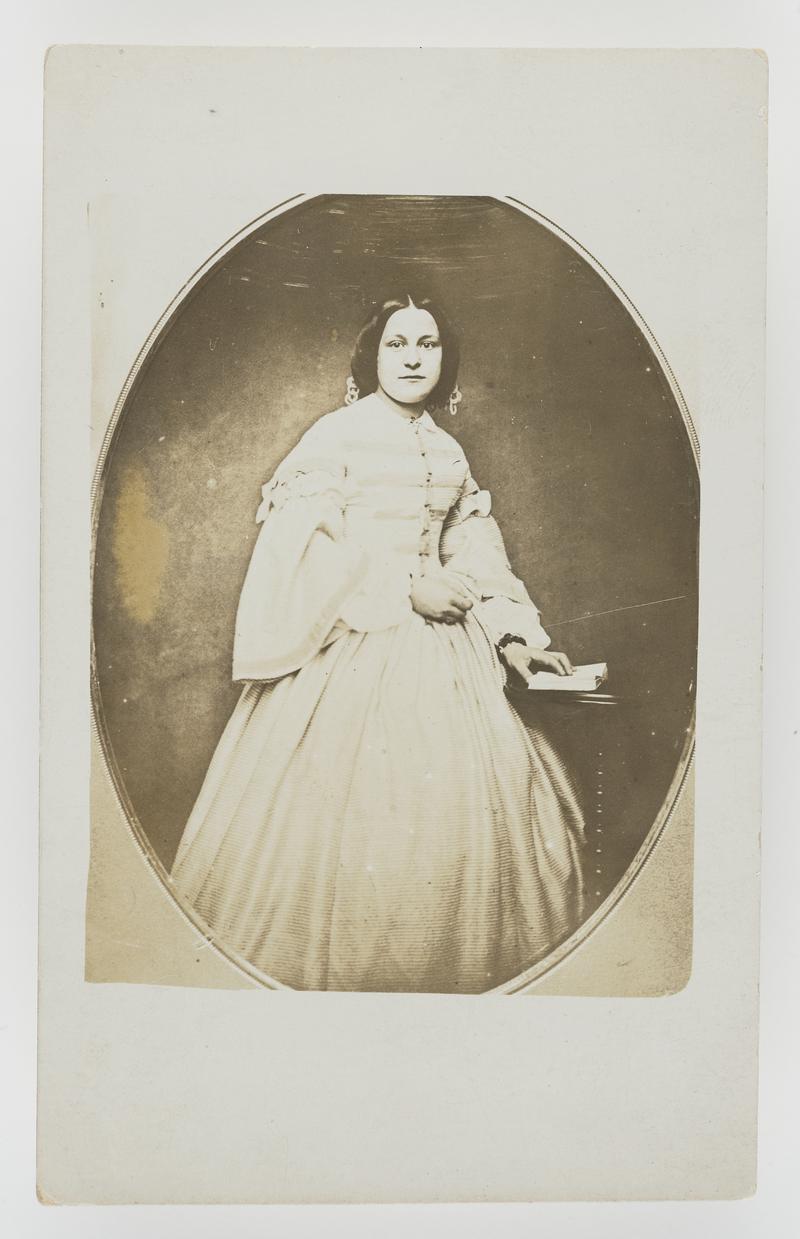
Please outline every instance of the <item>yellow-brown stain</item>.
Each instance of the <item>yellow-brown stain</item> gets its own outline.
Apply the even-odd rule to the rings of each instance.
[[[140,623],[148,623],[155,617],[167,562],[169,537],[166,528],[151,515],[151,499],[144,474],[139,469],[128,467],[124,472],[115,511],[113,534],[113,551],[118,573],[118,587],[125,610]]]

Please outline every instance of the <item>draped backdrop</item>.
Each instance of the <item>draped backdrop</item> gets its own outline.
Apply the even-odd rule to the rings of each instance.
[[[656,355],[618,296],[573,247],[511,205],[491,198],[325,197],[309,200],[266,223],[229,251],[182,302],[144,363],[124,406],[105,465],[95,541],[94,584],[95,700],[109,758],[122,789],[156,855],[169,866],[215,745],[240,690],[230,682],[235,608],[253,544],[261,486],[312,420],[342,403],[353,342],[370,301],[401,290],[428,292],[447,306],[462,335],[461,402],[457,416],[436,414],[442,425],[461,441],[479,486],[489,490],[514,571],[524,580],[554,644],[575,662],[608,661],[612,688],[632,705],[603,714],[616,815],[609,864],[621,875],[656,817],[680,763],[691,726],[696,655],[698,482],[686,427]],[[598,723],[589,734],[577,711],[544,712],[577,762],[594,763]]]

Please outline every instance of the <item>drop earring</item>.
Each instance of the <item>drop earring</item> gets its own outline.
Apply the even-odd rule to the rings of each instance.
[[[457,414],[459,402],[463,399],[463,395],[457,384],[456,385],[450,395],[448,402],[449,413],[453,416]]]
[[[356,402],[359,398],[359,390],[352,375],[347,377],[346,387],[345,404],[350,405]]]

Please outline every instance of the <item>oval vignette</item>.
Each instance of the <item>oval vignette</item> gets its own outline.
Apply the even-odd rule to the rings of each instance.
[[[462,403],[444,427],[461,441],[480,484],[490,490],[512,564],[540,608],[554,648],[565,649],[574,663],[607,661],[616,705],[542,705],[521,694],[512,697],[523,716],[547,728],[564,752],[585,792],[591,868],[590,913],[580,929],[504,990],[511,993],[542,975],[582,943],[630,886],[667,821],[688,769],[692,749],[697,632],[697,541],[699,502],[696,436],[676,382],[647,327],[599,263],[549,221],[509,198],[324,196],[295,198],[246,227],[198,271],[152,331],[118,400],[98,467],[95,489],[93,568],[93,703],[106,763],[133,833],[162,881],[239,688],[229,680],[234,614],[256,530],[254,519],[261,485],[311,421],[342,403],[351,347],[369,301],[408,277],[443,299],[462,331]],[[267,986],[277,984],[217,944],[232,964]]]

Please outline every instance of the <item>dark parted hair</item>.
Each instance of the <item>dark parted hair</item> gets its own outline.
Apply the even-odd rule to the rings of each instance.
[[[439,381],[426,402],[427,407],[444,408],[456,384],[460,357],[459,340],[452,322],[440,303],[426,296],[417,297],[407,292],[374,304],[357,337],[351,361],[351,372],[361,396],[373,393],[378,388],[377,367],[378,348],[387,321],[395,311],[412,305],[430,312],[436,323],[442,348],[441,374]]]

